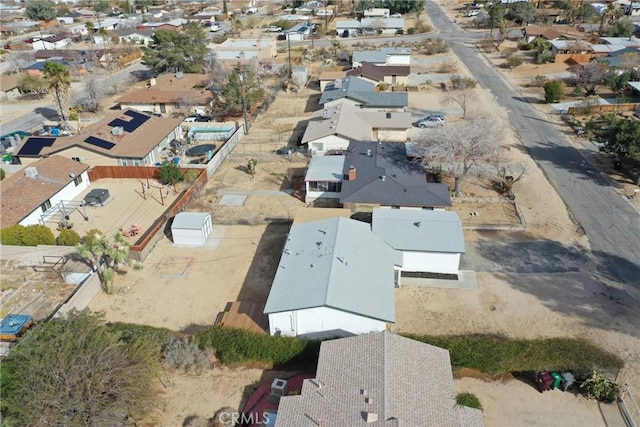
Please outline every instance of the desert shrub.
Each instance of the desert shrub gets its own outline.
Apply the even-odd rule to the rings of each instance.
[[[172,335],[172,331],[164,328],[159,328],[151,326],[117,322],[107,324],[108,329],[112,332],[117,334],[119,340],[126,343],[133,342],[140,339],[150,343],[156,348],[158,354],[161,354],[162,349],[166,346]]]
[[[531,43],[519,43],[518,45],[518,49],[526,51],[529,51],[534,49],[534,45]]]
[[[477,81],[471,78],[464,77],[459,75],[452,75],[450,79],[453,90],[458,90],[471,89],[476,87]]]
[[[410,34],[415,34],[415,28],[410,28],[407,30],[407,34],[412,35]],[[403,29],[399,29],[396,31],[396,35],[402,35],[404,34],[404,30]]]
[[[442,39],[430,39],[428,38],[423,41],[422,48],[423,46],[423,52],[428,55],[431,55],[448,52],[449,48],[447,42]]]
[[[161,184],[166,185],[174,184],[178,182],[181,182],[184,178],[182,171],[175,164],[171,162],[167,162],[162,164],[158,169],[159,175],[159,180]]]
[[[539,64],[550,62],[554,62],[555,56],[551,50],[545,49],[546,50],[541,50],[536,53],[535,61],[538,65]]]
[[[548,78],[546,76],[542,75],[537,75],[527,84],[531,87],[544,87],[545,83],[546,83],[548,82]]]
[[[480,401],[477,396],[471,393],[458,393],[456,397],[456,404],[460,405],[481,410],[482,410],[482,406]]]
[[[166,346],[163,352],[165,366],[188,373],[196,374],[200,374],[211,366],[211,361],[207,355],[198,345],[194,337],[179,339],[171,338],[169,342]]]
[[[5,171],[3,170],[5,169],[0,168],[0,181],[4,180],[6,175]]]
[[[504,58],[510,58],[516,53],[517,49],[513,48],[506,48],[501,52],[501,56]]]
[[[523,64],[523,59],[519,57],[514,56],[507,58],[506,64],[508,68],[514,68]]]
[[[438,72],[443,73],[451,73],[456,71],[457,69],[457,65],[455,61],[446,61],[442,63],[441,63],[438,69]]]
[[[200,175],[201,171],[199,170],[191,169],[187,171],[186,171],[183,176],[185,181],[188,183],[193,183]]]
[[[61,231],[56,239],[56,244],[60,246],[75,246],[79,244],[81,239],[80,235],[76,231],[69,229],[65,229]]]
[[[223,364],[238,364],[250,362],[256,362],[282,364],[292,362],[313,361],[317,360],[320,342],[311,340],[300,340],[294,337],[272,336],[261,334],[239,329],[220,327],[214,326],[198,334],[197,339],[200,347],[214,349],[218,358]]]
[[[13,246],[22,246],[22,234],[25,227],[17,224],[0,230],[0,242],[2,245]]]
[[[616,400],[617,392],[617,385],[612,381],[595,371],[594,371],[592,376],[583,383],[580,387],[581,392],[589,399],[594,399],[601,402],[607,403],[611,403]]]
[[[565,86],[564,81],[558,80],[547,81],[544,85],[545,97],[545,102],[552,103],[561,100],[564,96],[565,90]]]
[[[594,367],[599,368],[616,369],[623,366],[623,361],[616,355],[583,339],[563,338],[535,339],[511,339],[506,337],[477,335],[471,336],[434,336],[402,334],[409,338],[447,349],[450,353],[452,366],[470,368],[493,374],[530,371],[538,372],[543,370],[563,372],[567,371],[578,372],[591,371]]]

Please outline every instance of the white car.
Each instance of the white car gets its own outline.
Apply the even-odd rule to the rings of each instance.
[[[266,32],[275,32],[277,33],[282,31],[282,28],[278,26],[270,26],[266,28]]]
[[[469,17],[473,17],[478,15],[479,13],[479,11],[477,10],[473,10],[469,12],[468,12],[466,16]]]

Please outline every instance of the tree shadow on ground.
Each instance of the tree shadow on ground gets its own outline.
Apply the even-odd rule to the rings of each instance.
[[[461,268],[493,273],[495,277],[508,283],[515,289],[533,295],[546,307],[556,312],[581,319],[585,324],[604,329],[619,330],[633,336],[640,337],[640,330],[631,326],[640,324],[640,266],[610,254],[589,251],[582,246],[565,244],[549,240],[523,240],[527,233],[513,233],[505,238],[504,233],[490,232],[480,232],[481,238],[473,242],[468,242]],[[618,279],[622,273],[626,277],[636,277],[635,281],[623,283]],[[613,265],[626,271],[611,270]]]
[[[57,110],[51,108],[43,107],[38,107],[34,109],[34,113],[38,114],[44,117],[45,119],[54,121],[59,119],[58,118],[58,114]]]

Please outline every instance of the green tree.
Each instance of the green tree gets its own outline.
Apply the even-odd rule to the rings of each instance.
[[[93,7],[93,10],[98,13],[105,13],[110,10],[110,3],[107,1],[102,0],[95,3]]]
[[[589,4],[584,4],[576,10],[576,20],[579,22],[589,22],[593,21],[597,14],[596,10]]]
[[[2,245],[13,246],[22,246],[22,234],[25,227],[21,225],[17,224],[0,230],[0,242]]]
[[[235,68],[229,76],[228,82],[223,89],[223,98],[224,96],[223,110],[226,114],[233,115],[242,113],[243,107],[242,86],[244,86],[244,96],[247,108],[258,104],[264,99],[265,93],[260,81],[257,78],[255,73],[251,68],[239,66]],[[243,77],[242,85],[241,86],[240,78],[241,73]]]
[[[605,80],[609,88],[617,95],[621,94],[627,87],[628,82],[629,82],[631,77],[631,73],[627,72],[617,73],[618,72],[609,73]]]
[[[18,88],[21,93],[30,94],[42,95],[48,93],[48,83],[44,78],[37,76],[26,74],[20,80],[18,84]]]
[[[611,37],[629,37],[634,34],[635,30],[634,23],[628,19],[619,19],[610,26],[607,31],[607,35]]]
[[[56,11],[56,6],[55,2],[43,0],[35,0],[27,3],[25,13],[28,18],[34,20],[42,20],[47,21],[54,20],[57,14]]]
[[[68,119],[68,105],[69,91],[71,83],[70,78],[70,71],[66,66],[58,62],[54,62],[46,61],[44,64],[44,78],[47,80],[49,89],[53,92],[54,97],[58,111],[59,116],[63,126],[66,127]]]
[[[0,243],[3,245],[26,246],[51,245],[55,245],[55,238],[52,231],[46,226],[37,224],[35,225],[24,226],[17,224],[0,230]]]
[[[253,180],[255,176],[257,164],[258,162],[257,158],[250,158],[248,161],[247,165],[247,169],[251,176],[252,181]]]
[[[56,244],[60,246],[76,246],[80,243],[81,239],[80,235],[76,231],[69,229],[63,229],[60,233],[56,239]]]
[[[535,19],[537,10],[535,5],[530,2],[519,2],[511,5],[508,10],[506,14],[507,18],[511,19],[518,23],[526,25],[527,24]]]
[[[158,168],[159,179],[160,183],[164,185],[172,185],[182,181],[185,177],[179,167],[172,162],[165,162]]]
[[[143,59],[154,71],[159,73],[168,72],[175,72],[182,71],[188,73],[200,73],[204,71],[205,59],[209,52],[207,45],[207,36],[203,26],[197,23],[189,23],[183,26],[183,31],[179,32],[170,30],[162,29],[155,32],[149,47],[143,47],[144,55]]]
[[[158,404],[158,381],[160,369],[158,350],[147,340],[141,337],[124,340],[118,334],[107,329],[102,316],[85,311],[70,314],[65,318],[53,319],[38,325],[23,338],[1,365],[2,385],[0,392],[2,398],[1,413],[4,425],[11,426],[128,426],[150,413]]]
[[[587,124],[587,129],[590,133],[594,141],[600,143],[602,151],[627,157],[634,160],[640,161],[640,122],[630,119],[610,114],[603,117],[604,123],[597,124],[592,121]]]
[[[93,31],[95,28],[95,26],[93,22],[89,21],[85,23],[85,26],[89,32],[93,32]]]
[[[545,98],[545,102],[552,103],[560,100],[563,98],[565,90],[565,85],[563,81],[559,80],[552,80],[548,81],[544,84]]]
[[[114,272],[118,270],[119,264],[126,262],[129,254],[129,245],[121,232],[116,233],[113,240],[109,239],[99,230],[94,229],[87,232],[82,243],[76,247],[76,253],[81,257],[89,262],[94,270],[98,273],[104,292],[111,295],[115,290],[113,283]]]
[[[498,3],[494,3],[496,4],[491,5],[487,10],[489,17],[490,35],[492,35],[494,28],[504,19],[506,12],[506,8]]]

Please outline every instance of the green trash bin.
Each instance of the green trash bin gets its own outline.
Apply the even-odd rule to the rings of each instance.
[[[552,389],[557,389],[559,388],[562,381],[562,377],[559,373],[555,372],[552,372],[551,375],[554,381],[552,387]]]

